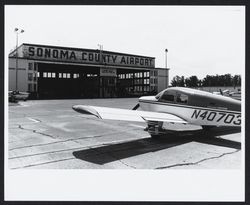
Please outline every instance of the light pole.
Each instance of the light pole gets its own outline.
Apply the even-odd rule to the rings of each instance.
[[[16,33],[16,92],[18,89],[18,50],[17,52],[18,44],[18,34],[22,33],[25,31],[23,29],[15,28],[14,32]]]
[[[102,61],[102,54],[103,46],[104,45],[98,44],[100,50],[99,59],[100,66],[99,79],[99,89],[100,87],[99,97],[104,97],[104,89],[103,84],[104,84],[103,80],[101,76],[101,72],[102,66],[101,67]]]
[[[165,49],[165,66],[167,69],[167,55],[168,49]]]

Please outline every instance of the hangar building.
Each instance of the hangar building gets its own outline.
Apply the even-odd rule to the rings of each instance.
[[[9,90],[16,90],[30,92],[33,97],[41,99],[70,98],[82,98],[125,97],[147,95],[156,93],[166,88],[169,83],[169,68],[155,68],[155,58],[151,57],[136,55],[93,49],[88,49],[29,44],[24,43],[9,54]]]

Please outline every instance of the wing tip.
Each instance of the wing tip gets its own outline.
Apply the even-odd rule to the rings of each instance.
[[[79,105],[76,105],[72,106],[72,108],[73,110],[82,114],[93,115],[97,117],[98,118],[102,119],[102,118],[98,112],[93,108],[90,106]]]

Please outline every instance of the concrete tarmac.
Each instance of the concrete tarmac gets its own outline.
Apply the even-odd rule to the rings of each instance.
[[[10,169],[125,169],[240,169],[242,165],[241,138],[241,130],[229,128],[215,128],[209,131],[204,131],[197,127],[186,125],[163,124],[165,128],[173,131],[171,133],[159,139],[152,139],[144,129],[147,125],[144,123],[140,123],[120,121],[102,120],[92,116],[80,114],[72,110],[72,106],[77,104],[101,106],[131,109],[137,104],[137,98],[119,98],[117,99],[93,99],[61,100],[36,100],[9,104],[8,151],[8,165]]]

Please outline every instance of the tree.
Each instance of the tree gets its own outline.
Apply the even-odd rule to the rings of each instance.
[[[185,79],[185,83],[187,87],[198,87],[199,85],[199,78],[198,80],[197,76],[192,76],[190,77]]]
[[[232,82],[234,87],[237,86],[241,86],[241,76],[240,75],[236,75],[232,77]]]
[[[171,85],[175,87],[177,86],[184,87],[185,85],[185,80],[184,76],[181,76],[181,77],[177,75],[176,75],[171,82]]]
[[[217,75],[219,74],[215,75],[206,75],[206,77],[200,80],[199,80],[197,76],[192,76],[188,78],[184,78],[184,76],[179,77],[181,76],[176,75],[171,82],[172,87],[173,86],[177,86],[184,87],[184,86],[191,87],[211,86],[240,86],[241,84],[241,76],[239,75],[232,76],[231,74]]]
[[[232,86],[233,85],[232,81],[232,77],[231,74],[226,74],[224,75],[225,81],[224,80],[225,84],[224,82],[225,86]]]

